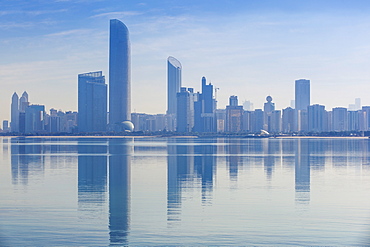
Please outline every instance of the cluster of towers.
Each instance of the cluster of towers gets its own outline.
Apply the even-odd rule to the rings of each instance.
[[[295,80],[295,104],[282,110],[276,110],[271,96],[267,96],[263,109],[246,109],[238,103],[238,97],[234,95],[229,97],[229,105],[224,109],[217,109],[217,102],[215,96],[217,88],[207,82],[204,76],[201,80],[201,92],[195,92],[193,88],[187,88],[182,85],[182,64],[175,58],[170,56],[167,60],[167,110],[166,114],[151,115],[142,113],[131,113],[131,78],[130,45],[128,28],[120,21],[113,18],[110,22],[109,57],[109,91],[102,71],[91,72],[78,75],[78,112],[62,112],[51,109],[49,115],[45,113],[45,107],[41,105],[31,105],[28,100],[28,95],[25,91],[20,99],[15,92],[12,97],[11,110],[11,122],[10,131],[18,133],[63,132],[76,132],[85,133],[110,131],[114,132],[133,131],[135,126],[135,131],[159,131],[164,130],[185,133],[192,132],[203,133],[230,132],[261,133],[297,133],[332,131],[370,131],[370,106],[361,107],[359,101],[350,109],[339,107],[334,108],[330,111],[325,110],[325,106],[316,104],[310,105],[310,81],[305,79]],[[3,130],[8,129],[8,121],[3,121]]]
[[[114,131],[118,132],[123,131],[133,131],[133,126],[131,122],[131,91],[130,80],[131,82],[130,48],[129,33],[127,28],[120,20],[114,19],[110,21],[109,57],[109,115],[108,113],[107,86],[105,83],[105,78],[100,71],[81,74],[78,75],[78,132],[97,132]]]

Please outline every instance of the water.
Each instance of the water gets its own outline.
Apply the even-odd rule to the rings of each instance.
[[[370,143],[369,139],[264,139],[186,138],[61,138],[1,137],[0,166],[0,246],[49,246],[166,245],[344,245],[366,245],[370,243]]]

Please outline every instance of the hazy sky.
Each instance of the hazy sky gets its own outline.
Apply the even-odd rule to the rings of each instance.
[[[174,55],[183,65],[183,86],[194,87],[195,91],[199,90],[202,75],[220,89],[217,94],[218,108],[224,108],[230,95],[238,95],[240,104],[245,100],[253,101],[255,108],[261,108],[267,95],[271,95],[278,109],[286,108],[294,97],[294,80],[304,78],[311,79],[311,103],[325,104],[328,110],[336,106],[346,107],[358,97],[362,99],[362,105],[370,105],[370,2],[365,0],[312,0],[308,1],[290,0],[279,1],[275,0],[188,0],[184,1],[154,0],[149,1],[119,0],[106,1],[98,0],[41,0],[37,1],[13,0],[0,0],[0,120],[10,119],[10,100],[15,90],[20,96],[25,89],[28,93],[31,104],[45,104],[47,109],[77,110],[77,74],[86,72],[102,70],[108,83],[108,55],[109,19],[117,18],[126,24],[130,32],[132,55],[132,112],[164,113],[166,109],[166,58]]]

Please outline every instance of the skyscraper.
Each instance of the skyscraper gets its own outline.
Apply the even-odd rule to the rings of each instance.
[[[93,72],[81,74],[78,75],[78,111],[79,115],[78,120],[78,130],[82,132],[106,131],[107,121],[107,86],[105,83],[105,78],[102,74],[102,70],[97,72]]]
[[[125,121],[131,120],[131,92],[130,81],[130,50],[129,33],[127,27],[120,21],[116,19],[112,19],[110,22],[110,33],[109,56],[109,123],[112,130],[116,129],[115,125],[119,124]]]
[[[177,132],[190,132],[193,130],[194,124],[194,97],[193,88],[188,88],[182,87],[180,92],[178,93],[177,94],[177,114],[176,119],[177,117],[177,123],[176,128]]]
[[[13,96],[12,94],[11,112],[11,131],[14,132],[18,132],[19,130],[19,98],[16,92],[14,92]]]
[[[308,126],[307,117],[307,113],[308,107],[310,104],[310,80],[302,79],[300,79],[295,81],[295,112],[296,110],[295,119],[295,130],[300,131],[307,131]]]
[[[300,79],[295,81],[295,109],[298,110],[307,110],[307,108],[310,104],[310,80],[302,79]]]
[[[177,95],[180,91],[181,85],[181,75],[182,67],[180,62],[175,58],[170,56],[167,60],[167,100],[167,114],[175,114],[176,116],[177,104],[177,98],[176,100]]]

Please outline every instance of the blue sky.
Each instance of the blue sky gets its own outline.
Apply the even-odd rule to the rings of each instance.
[[[129,27],[132,50],[132,112],[164,113],[166,109],[166,60],[168,56],[175,56],[183,65],[183,85],[199,90],[201,77],[205,77],[220,89],[217,96],[219,108],[224,108],[230,95],[237,95],[241,104],[245,100],[251,100],[256,108],[261,108],[267,95],[271,95],[278,109],[286,108],[294,97],[294,79],[304,78],[311,79],[311,103],[324,104],[329,109],[354,103],[354,98],[361,97],[363,105],[370,105],[370,17],[370,4],[366,1],[300,1],[296,0],[276,1],[271,0],[171,1],[120,1],[80,0],[34,1],[0,0],[0,11],[0,119],[9,119],[11,94],[15,91],[21,94],[25,89],[29,94],[31,103],[46,105],[47,109],[77,110],[77,74],[101,69],[108,79],[108,51],[109,19],[118,18]]]

